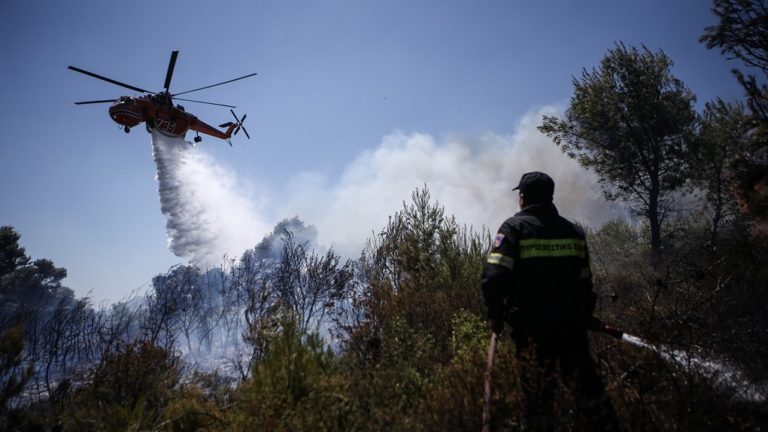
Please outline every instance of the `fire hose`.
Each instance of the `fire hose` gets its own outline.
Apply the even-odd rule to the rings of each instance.
[[[492,395],[492,376],[491,378],[493,362],[495,357],[498,334],[496,330],[493,330],[491,336],[487,358],[487,367],[485,372],[484,389],[484,401],[482,421],[482,432],[490,432],[491,403]]]

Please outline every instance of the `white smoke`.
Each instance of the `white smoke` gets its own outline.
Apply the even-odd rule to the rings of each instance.
[[[543,114],[558,114],[554,108],[543,108],[529,113],[522,118],[512,136],[489,133],[475,137],[449,136],[439,141],[427,134],[396,131],[385,137],[378,148],[363,153],[348,166],[335,185],[317,174],[307,173],[297,176],[284,195],[286,199],[284,214],[297,214],[318,228],[320,244],[331,245],[345,256],[355,256],[366,239],[385,226],[388,216],[401,209],[404,201],[409,204],[411,194],[415,189],[427,186],[433,199],[445,207],[447,213],[455,215],[458,222],[479,229],[484,226],[494,232],[503,221],[519,209],[517,194],[511,190],[526,171],[542,171],[551,175],[556,182],[555,203],[565,217],[596,228],[608,220],[625,214],[624,209],[616,204],[606,202],[598,188],[596,176],[565,155],[545,136],[536,129]]]
[[[512,135],[486,134],[478,136],[451,135],[439,140],[428,134],[395,131],[385,137],[377,148],[362,153],[349,164],[338,179],[332,180],[316,173],[299,173],[281,190],[269,194],[281,197],[267,206],[268,196],[262,193],[259,206],[254,205],[234,175],[199,150],[184,141],[153,134],[155,160],[157,164],[162,213],[168,218],[169,247],[176,255],[190,257],[195,264],[219,264],[223,255],[235,256],[257,244],[279,220],[297,216],[318,230],[318,243],[350,258],[358,256],[366,240],[385,226],[388,217],[402,208],[403,202],[410,203],[412,191],[427,185],[433,198],[461,223],[479,229],[485,227],[494,232],[501,222],[518,210],[517,193],[512,191],[523,173],[536,170],[547,172],[556,181],[555,202],[564,216],[596,228],[609,219],[625,214],[620,206],[605,202],[597,186],[597,178],[563,154],[553,143],[536,129],[543,114],[559,114],[554,108],[542,108],[529,113],[521,119]]]
[[[192,263],[204,266],[219,265],[225,255],[237,255],[258,243],[272,228],[260,215],[254,201],[250,198],[245,186],[238,182],[232,173],[182,138],[169,138],[157,132],[152,132],[153,156],[156,164],[161,210],[167,219],[166,226],[169,248],[177,256],[189,258]]]

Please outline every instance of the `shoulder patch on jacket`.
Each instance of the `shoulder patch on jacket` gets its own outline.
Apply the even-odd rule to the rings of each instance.
[[[504,234],[498,232],[494,240],[493,247],[493,248],[497,248],[500,247],[505,237]]]

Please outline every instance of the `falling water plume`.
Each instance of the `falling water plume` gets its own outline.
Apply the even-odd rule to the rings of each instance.
[[[225,255],[236,256],[259,242],[270,226],[263,222],[248,197],[244,195],[233,174],[182,138],[170,138],[154,131],[152,137],[154,158],[156,165],[161,211],[167,218],[166,226],[169,248],[175,255],[189,258],[192,263],[203,266],[218,265]]]

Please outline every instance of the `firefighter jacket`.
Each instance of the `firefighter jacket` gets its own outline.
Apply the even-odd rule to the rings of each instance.
[[[584,233],[582,229],[559,215],[553,203],[529,205],[502,224],[497,234],[482,275],[482,288],[489,319],[508,322],[514,328],[529,329],[545,332],[549,329],[561,329],[565,326],[577,326],[585,328],[590,320],[594,309],[596,296],[593,292],[588,252]]]

